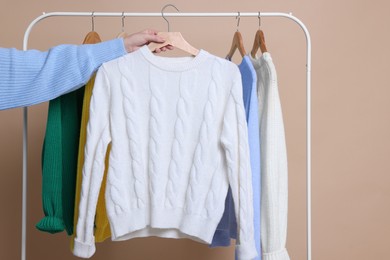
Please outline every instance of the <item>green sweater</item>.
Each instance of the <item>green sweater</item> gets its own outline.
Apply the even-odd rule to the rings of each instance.
[[[42,199],[44,212],[45,216],[36,226],[39,230],[52,233],[62,232],[65,228],[69,236],[73,233],[74,202],[75,196],[75,184],[76,180],[79,137],[80,133],[81,113],[84,91],[84,87],[50,101],[49,106],[48,117],[42,155]]]
[[[61,96],[51,101],[49,105],[48,117],[42,155],[42,199],[44,212],[45,216],[36,226],[39,230],[51,233],[62,232],[65,228],[69,236],[73,234],[75,198],[78,154],[81,122],[83,102],[85,86],[77,90]],[[82,44],[93,44],[101,42],[100,36],[96,32],[92,31],[87,34]]]

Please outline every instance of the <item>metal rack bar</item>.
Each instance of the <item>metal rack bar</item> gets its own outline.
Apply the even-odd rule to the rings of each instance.
[[[312,229],[311,212],[312,214],[311,201],[311,116],[311,51],[312,47],[310,34],[306,26],[296,17],[289,13],[271,12],[260,13],[260,17],[280,17],[289,19],[295,22],[301,27],[305,34],[307,47],[306,66],[306,128],[307,132],[306,149],[306,180],[307,178],[306,188],[307,228],[307,260],[312,260]],[[52,12],[48,13],[44,13],[32,21],[26,30],[23,42],[23,50],[27,50],[29,36],[32,29],[37,23],[46,18],[61,16],[84,16],[105,17],[161,17],[162,13],[143,13],[103,12]],[[23,164],[22,219],[21,259],[26,260],[26,230],[27,208],[27,162],[28,156],[27,148],[28,140],[27,136],[28,116],[28,109],[26,106],[23,110]],[[258,17],[259,12],[248,12],[206,13],[181,13],[164,13],[164,17],[236,17],[240,15],[242,17]]]

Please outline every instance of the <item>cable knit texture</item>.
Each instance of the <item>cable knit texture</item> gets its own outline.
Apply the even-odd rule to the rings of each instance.
[[[261,195],[261,238],[263,254],[263,260],[290,260],[286,250],[287,226],[288,192],[288,179],[287,156],[283,119],[278,89],[276,71],[270,53],[265,53],[258,59],[251,58],[257,74],[258,81],[257,88],[258,92],[259,108],[260,137],[261,147],[261,176],[262,180]]]
[[[119,57],[127,53],[122,39],[116,39],[98,44],[86,45],[60,45],[52,48],[45,52],[34,50],[22,51],[14,49],[0,48],[0,110],[24,106],[28,106],[47,101],[74,90],[86,84],[89,79],[102,63]]]
[[[247,128],[243,103],[241,77],[236,65],[210,54],[202,49],[196,57],[171,58],[154,56],[145,45],[137,51],[102,65],[97,74],[91,102],[85,151],[85,158],[74,254],[83,257],[91,257],[95,251],[93,227],[96,205],[104,169],[104,156],[108,142],[112,144],[107,177],[106,196],[107,214],[111,225],[112,241],[125,240],[135,237],[156,236],[170,238],[188,238],[205,243],[210,243],[223,212],[225,200],[229,185],[231,186],[238,226],[238,246],[239,259],[252,259],[257,255],[254,240],[251,171],[250,166]]]

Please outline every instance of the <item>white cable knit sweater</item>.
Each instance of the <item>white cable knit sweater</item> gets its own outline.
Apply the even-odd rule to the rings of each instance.
[[[106,191],[106,206],[113,240],[123,240],[135,237],[152,236],[175,238],[185,237],[204,243],[210,243],[223,212],[228,186],[231,186],[238,223],[238,257],[243,260],[252,259],[257,255],[253,237],[253,214],[251,176],[246,123],[242,94],[241,76],[235,64],[212,55],[202,49],[196,57],[171,58],[154,56],[145,45],[137,51],[102,65],[97,74],[90,107],[90,117],[88,125],[82,188],[74,250],[76,256],[88,258],[94,254],[95,248],[93,232],[95,211],[104,168],[104,159],[107,145],[112,141]]]
[[[288,179],[287,156],[284,127],[283,118],[278,88],[276,70],[271,57],[270,53],[266,52],[259,59],[254,59],[250,56],[257,74],[257,86],[259,105],[259,112],[261,155],[261,228],[262,260],[290,260],[286,247],[287,229],[288,191]]]

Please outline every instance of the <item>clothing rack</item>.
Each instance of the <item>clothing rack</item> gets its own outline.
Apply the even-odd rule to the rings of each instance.
[[[296,17],[292,15],[292,13],[270,12],[258,13],[260,12],[246,12],[216,13],[183,13],[164,13],[164,17],[277,17],[290,19],[299,25],[304,32],[306,39],[307,46],[306,67],[306,127],[307,131],[306,142],[306,182],[307,180],[306,189],[307,231],[307,260],[311,260],[312,237],[311,236],[311,186],[311,40],[309,32],[305,25]],[[25,31],[23,43],[23,50],[27,50],[29,36],[32,29],[37,23],[46,18],[52,17],[65,16],[113,17],[161,17],[163,13],[136,13],[114,12],[52,12],[48,13],[44,13],[33,20]],[[26,260],[26,230],[27,208],[27,144],[28,140],[27,137],[28,109],[26,106],[23,110],[23,170],[22,193],[22,224],[21,259]]]

